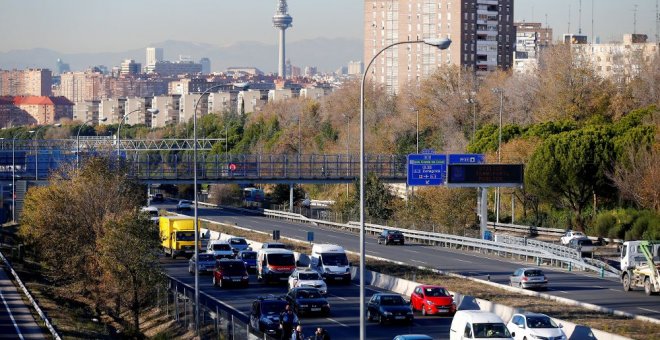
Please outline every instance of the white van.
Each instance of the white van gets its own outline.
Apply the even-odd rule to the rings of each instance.
[[[219,240],[210,240],[207,245],[206,252],[214,255],[216,259],[229,258],[234,258],[234,253],[232,248],[227,241]]]
[[[257,254],[257,274],[258,280],[262,280],[266,283],[272,282],[281,283],[286,283],[290,275],[296,268],[296,261],[293,252],[287,249],[275,248],[268,248],[264,249],[260,249]]]
[[[466,310],[464,311],[457,311],[453,318],[450,328],[450,340],[471,339],[488,339],[513,340],[510,333],[502,319],[495,314],[490,312],[477,310]]]
[[[351,279],[350,262],[349,264],[345,250],[340,246],[332,244],[315,244],[312,248],[312,253],[310,257],[310,268],[319,272],[327,282],[339,282],[350,283]]]

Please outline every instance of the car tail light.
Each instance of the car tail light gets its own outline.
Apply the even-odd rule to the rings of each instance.
[[[388,239],[393,239],[393,236],[389,235],[391,236],[388,236]]]
[[[528,281],[528,278],[526,277],[522,277],[521,281]]]

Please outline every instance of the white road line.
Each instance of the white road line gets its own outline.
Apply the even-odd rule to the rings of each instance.
[[[609,288],[609,290],[617,292],[618,292],[622,291],[620,290]]]
[[[425,264],[425,262],[423,261],[413,260],[409,260],[412,262],[420,263],[421,264]]]
[[[405,249],[401,249],[404,251],[417,254],[420,252],[416,251]]]
[[[466,260],[460,259],[453,259],[455,260],[463,262],[472,263],[474,262]]]
[[[338,321],[331,318],[327,318],[327,319],[340,325],[345,327],[349,327],[349,326]]]
[[[598,286],[593,286],[594,288],[603,289],[604,289],[604,287]]]
[[[14,327],[20,339],[23,340],[24,338],[17,324],[9,307],[1,290],[0,291],[0,297],[7,310]]]
[[[347,299],[342,297],[330,294],[327,295],[331,296],[335,298],[339,298],[338,299],[346,301]]]
[[[570,294],[566,291],[558,290],[556,291],[566,294]]]
[[[660,313],[660,311],[648,309],[646,308],[639,307],[637,308],[645,311],[647,311],[656,313]]]

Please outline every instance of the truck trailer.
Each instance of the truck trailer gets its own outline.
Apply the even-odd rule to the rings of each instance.
[[[159,220],[160,230],[160,238],[161,236],[163,250],[166,256],[172,256],[173,259],[181,255],[189,257],[194,253],[194,219],[189,217],[181,216],[161,216]]]
[[[636,287],[643,288],[647,295],[656,294],[660,292],[660,241],[626,241],[623,245],[621,253],[621,279],[624,291],[629,291]]]

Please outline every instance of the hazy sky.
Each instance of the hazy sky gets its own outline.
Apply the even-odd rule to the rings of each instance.
[[[0,51],[43,47],[66,53],[93,52],[114,52],[143,47],[166,40],[178,40],[217,45],[229,45],[238,41],[257,41],[267,43],[275,43],[277,34],[270,21],[277,5],[277,0],[18,0],[0,0]],[[293,17],[293,27],[287,31],[289,41],[326,37],[362,38],[363,0],[289,0],[289,12]],[[592,1],[595,5],[594,10],[595,31],[602,41],[614,39],[620,40],[623,33],[633,32],[634,4],[637,4],[637,33],[647,33],[650,39],[654,39],[656,32],[656,0],[582,0],[582,32],[587,35],[591,34]],[[556,36],[568,31],[569,5],[571,16],[571,30],[577,34],[579,0],[515,0],[515,19],[520,20],[546,22],[545,15]]]

